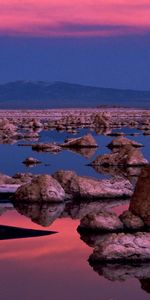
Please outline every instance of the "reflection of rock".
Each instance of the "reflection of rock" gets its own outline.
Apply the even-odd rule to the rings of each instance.
[[[106,261],[110,262],[127,261],[141,261],[150,260],[150,233],[143,232],[139,232],[134,234],[125,233],[127,234],[121,233],[117,234],[115,233],[111,234],[105,239],[97,245],[96,246],[90,258],[91,261]]]
[[[101,234],[93,231],[89,232],[88,230],[88,232],[84,230],[81,230],[79,226],[77,229],[77,230],[80,235],[80,239],[86,244],[90,247],[94,248],[96,245],[102,242],[103,242],[108,235],[108,232],[107,234],[101,233]]]
[[[54,204],[50,204],[46,203],[41,205],[36,203],[37,204],[32,204],[22,203],[16,202],[18,203],[14,203],[14,206],[17,211],[21,214],[31,219],[33,222],[46,227],[50,225],[60,216],[64,209],[65,205],[64,203]]]
[[[102,166],[140,166],[148,164],[147,158],[146,160],[143,156],[143,155],[138,148],[134,148],[131,146],[125,146],[114,152],[98,156],[91,164],[93,166],[99,165]]]
[[[23,185],[19,188],[17,190],[15,194],[15,200],[17,201],[46,202],[60,202],[64,200],[65,198],[65,193],[62,187],[61,186],[52,176],[48,175],[40,175],[32,179],[31,183],[26,183],[28,184]]]
[[[145,224],[149,226],[150,226],[150,165],[149,165],[144,168],[143,168],[140,176],[138,179],[137,185],[136,185],[134,193],[131,199],[129,210],[134,214],[142,218]]]
[[[145,278],[145,277],[142,279],[140,279],[141,287],[142,289],[146,291],[146,292],[150,294],[150,276],[149,274],[149,278]],[[150,270],[150,265],[149,268]]]
[[[120,136],[119,137],[121,136],[122,137],[126,135],[124,132],[112,132],[106,135],[116,137]]]
[[[97,127],[95,129],[96,134],[99,135],[107,135],[111,134],[111,128]]]
[[[124,137],[119,137],[113,140],[112,141],[112,142],[108,144],[108,148],[110,148],[110,149],[123,147],[128,145],[131,146],[136,147],[140,147],[144,146],[142,144],[137,142]]]
[[[91,134],[88,134],[82,137],[77,138],[73,138],[65,140],[64,144],[60,145],[63,147],[76,148],[94,148],[98,147],[98,146],[94,138]]]
[[[140,282],[145,282],[150,283],[150,263],[143,263],[125,264],[119,264],[115,263],[113,264],[109,263],[105,264],[99,263],[94,263],[93,261],[89,261],[90,264],[94,271],[98,273],[101,276],[111,281],[125,281],[132,278],[136,278],[140,280]],[[147,285],[148,284],[145,284],[145,288]]]
[[[95,213],[95,214],[100,212],[103,210],[110,209],[114,207],[118,207],[122,205],[128,205],[129,201],[130,200],[120,199],[105,199],[105,201],[104,202],[102,198],[101,201],[91,201],[93,202],[85,201],[73,201],[66,203],[66,206],[64,212],[62,216],[64,217],[68,216],[72,218],[73,219],[80,219],[84,217],[86,215],[90,213]]]
[[[71,151],[81,155],[86,158],[89,159],[93,157],[96,151],[96,149],[94,148],[74,148],[70,149]]]
[[[106,180],[98,180],[94,178],[87,177],[81,176],[77,176],[75,172],[71,171],[67,171],[61,170],[53,174],[53,176],[61,185],[64,189],[66,193],[70,195],[71,198],[91,199],[108,198],[124,198],[129,197],[132,195],[133,191],[133,187],[131,183],[127,180],[120,178],[114,178]]]
[[[107,232],[116,231],[114,232],[118,231],[123,230],[123,224],[120,220],[118,216],[113,212],[107,211],[103,211],[96,213],[97,214],[91,212],[82,218],[80,224],[80,229],[88,230],[101,231]]]

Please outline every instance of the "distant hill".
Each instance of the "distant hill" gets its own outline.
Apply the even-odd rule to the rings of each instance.
[[[73,84],[62,82],[27,81],[17,81],[0,85],[0,109],[16,108],[52,108],[75,107],[84,107],[109,106],[121,106],[150,108],[150,91],[142,91],[126,90],[85,86],[77,84]]]

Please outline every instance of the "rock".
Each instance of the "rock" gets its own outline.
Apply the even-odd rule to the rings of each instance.
[[[12,179],[14,183],[17,183],[21,185],[25,183],[30,183],[34,177],[38,176],[36,175],[31,174],[33,173],[17,173],[11,177],[13,178]]]
[[[150,130],[145,130],[147,131],[144,131],[143,135],[148,136],[150,135]]]
[[[43,126],[43,124],[39,121],[35,119],[33,121],[33,127],[36,128],[42,128]]]
[[[111,262],[124,261],[122,262],[129,261],[133,262],[138,261],[143,261],[150,260],[150,233],[140,232],[134,234],[120,233],[116,234],[116,233],[111,234],[105,239],[96,246],[94,250],[92,255],[90,257],[90,261],[109,261]]]
[[[124,198],[129,197],[132,195],[133,191],[133,187],[131,183],[127,180],[120,178],[114,178],[106,180],[98,180],[94,178],[81,176],[77,176],[75,172],[70,171],[66,171],[60,170],[52,175],[61,185],[64,189],[66,193],[70,195],[71,198],[91,199],[110,198]]]
[[[61,149],[61,147],[55,143],[40,143],[38,144],[33,144],[32,146],[32,150],[40,152],[49,152],[56,153],[60,151]]]
[[[142,144],[137,142],[124,137],[119,137],[117,138],[111,141],[113,142],[109,143],[107,147],[111,149],[116,148],[125,147],[123,146],[129,145],[130,147],[130,145],[134,147],[140,147],[144,146]]]
[[[62,187],[61,186],[52,176],[48,175],[40,175],[32,179],[31,183],[28,183],[18,188],[15,194],[15,200],[18,201],[22,201],[41,202],[62,202],[65,198],[65,193]]]
[[[126,229],[130,230],[134,230],[138,231],[139,230],[143,230],[144,228],[144,223],[140,217],[136,216],[130,211],[124,211],[119,217],[125,228]]]
[[[141,174],[138,179],[135,189],[134,193],[131,199],[129,209],[132,213],[138,216],[143,220],[145,225],[150,226],[150,164],[142,169]]]
[[[32,139],[30,140],[34,139],[38,139],[39,138],[39,134],[38,133],[33,131],[34,132],[26,132],[23,136],[24,139]]]
[[[20,184],[2,184],[4,185],[0,185],[0,193],[5,194],[6,193],[11,194],[15,193],[20,186]]]
[[[13,182],[12,178],[9,176],[4,174],[0,174],[0,185],[7,184],[12,184]]]
[[[122,166],[126,167],[131,166],[140,166],[148,164],[148,160],[143,157],[143,155],[138,148],[134,148],[130,146],[125,146],[116,151],[111,153],[98,156],[90,165],[95,166],[95,165],[108,166]]]
[[[20,214],[25,216],[32,220],[32,222],[33,222],[42,226],[47,227],[51,225],[62,213],[65,207],[65,204],[63,203],[46,203],[42,204],[36,203],[27,203],[18,202],[14,203],[14,205],[15,208]]]
[[[79,194],[79,190],[77,182],[77,175],[74,171],[66,170],[60,170],[56,172],[52,175],[58,182],[59,182],[65,191],[66,194],[70,195],[70,197],[74,197],[75,195]]]
[[[90,230],[97,231],[102,231],[106,232],[117,231],[123,230],[123,225],[119,218],[114,212],[106,211],[102,211],[96,214],[94,213],[90,213],[81,219],[80,225],[80,229]]]
[[[110,124],[111,116],[109,112],[105,112],[101,113],[97,113],[94,117],[93,122],[96,128],[97,127],[101,127],[106,128],[110,127]]]
[[[30,157],[26,158],[23,162],[24,164],[29,165],[33,165],[41,163],[42,162],[32,157]]]
[[[84,148],[94,148],[98,147],[98,146],[94,138],[91,134],[88,134],[84,136],[79,138],[73,138],[65,140],[64,144],[61,144],[62,147],[77,148],[83,147]]]

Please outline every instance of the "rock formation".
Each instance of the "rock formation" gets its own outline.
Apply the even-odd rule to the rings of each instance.
[[[59,183],[52,177],[49,175],[40,175],[32,179],[31,183],[28,183],[18,188],[15,194],[15,201],[22,201],[41,202],[62,202],[65,198],[65,193],[63,189]]]

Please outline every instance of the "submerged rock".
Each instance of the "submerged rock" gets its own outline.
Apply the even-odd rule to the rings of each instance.
[[[62,147],[76,148],[80,147],[78,148],[94,148],[98,147],[98,145],[94,138],[91,134],[88,134],[82,137],[77,138],[73,138],[65,140],[64,144],[61,144]]]
[[[143,221],[145,225],[150,226],[150,164],[142,169],[141,174],[138,179],[135,189],[134,193],[131,199],[129,209],[132,213],[140,217]]]
[[[96,246],[94,250],[92,255],[90,257],[90,261],[109,261],[113,262],[118,261],[141,261],[150,260],[150,233],[140,232],[133,234],[121,233],[117,234],[115,233],[111,234],[105,239]]]
[[[65,198],[65,193],[62,187],[52,176],[48,175],[40,175],[32,179],[31,183],[28,183],[18,188],[15,194],[15,200],[18,201],[22,201],[41,202],[62,202]]]

